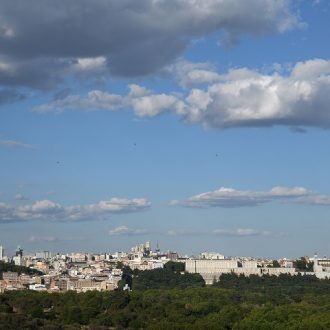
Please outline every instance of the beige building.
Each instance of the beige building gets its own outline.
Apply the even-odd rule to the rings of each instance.
[[[297,275],[295,268],[282,267],[278,268],[258,267],[257,261],[251,260],[247,260],[239,261],[235,259],[211,260],[213,259],[190,259],[185,261],[186,269],[187,273],[199,273],[203,278],[207,284],[211,284],[219,279],[219,277],[223,274],[233,273],[239,275],[241,274],[246,276],[255,275],[261,276],[266,274],[271,275],[277,276],[281,274],[286,274]]]
[[[227,273],[228,272],[234,271],[234,269],[238,268],[238,263],[236,260],[230,259],[189,259],[185,261],[186,271],[190,273],[209,273],[207,274],[217,273],[221,274],[223,272]]]
[[[18,273],[17,272],[13,272],[7,271],[9,272],[3,272],[2,277],[3,275],[3,280],[13,282],[17,282],[19,279]]]
[[[236,260],[228,259],[189,259],[185,261],[185,270],[189,273],[199,273],[203,278],[207,284],[212,284],[213,282],[218,280],[221,274],[230,273],[235,271],[238,267],[238,263]]]

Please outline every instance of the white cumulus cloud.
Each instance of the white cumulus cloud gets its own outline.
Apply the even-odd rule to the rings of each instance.
[[[296,64],[288,75],[280,75],[276,72],[269,75],[245,68],[229,70],[228,74],[222,75],[219,82],[209,84],[206,88],[196,88],[191,90],[185,100],[186,106],[185,120],[190,123],[200,123],[208,127],[223,128],[246,126],[271,126],[276,125],[330,127],[330,96],[328,92],[330,88],[330,61],[321,59],[316,59]]]
[[[195,63],[182,60],[173,65],[167,69],[176,76],[176,78],[179,82],[180,85],[187,88],[198,85],[207,84],[213,83],[218,81],[221,79],[221,75],[217,72],[213,65],[209,63]]]
[[[141,86],[135,85],[129,85],[130,92],[125,95],[120,95],[97,90],[89,92],[87,96],[69,95],[64,98],[41,105],[34,109],[39,112],[62,111],[69,109],[73,109],[89,111],[98,110],[114,111],[131,108],[137,117],[153,117],[166,112],[173,113],[182,118],[186,123],[197,124],[220,129],[235,127],[254,127],[279,125],[298,128],[305,127],[313,127],[330,128],[330,120],[330,60],[320,59],[315,59],[296,63],[290,71],[280,74],[276,71],[271,74],[265,74],[246,68],[233,69],[225,74],[218,73],[207,65],[182,62],[183,69],[176,68],[174,74],[178,77],[180,84],[192,87],[182,92],[155,93]]]
[[[69,221],[96,220],[105,219],[114,214],[137,212],[150,208],[151,204],[147,199],[143,198],[125,199],[127,198],[113,198],[109,200],[103,200],[96,204],[78,205],[64,206],[49,200],[40,200],[33,203],[15,207],[5,203],[0,203],[0,222],[28,221],[32,220],[55,221]]]
[[[106,59],[103,55],[98,57],[90,58],[78,58],[76,62],[73,66],[73,70],[79,73],[80,72],[93,72],[95,73],[106,70]]]

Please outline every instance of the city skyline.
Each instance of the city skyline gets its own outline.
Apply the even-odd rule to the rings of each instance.
[[[198,253],[192,254],[185,254],[178,250],[174,247],[166,250],[161,249],[158,242],[155,244],[149,241],[143,243],[140,241],[134,246],[128,246],[121,250],[93,251],[82,250],[60,251],[51,251],[46,249],[32,250],[27,251],[19,245],[13,250],[7,251],[6,247],[0,244],[0,261],[7,263],[15,262],[14,257],[20,255],[22,260],[27,258],[34,257],[39,258],[38,255],[42,259],[53,258],[57,256],[71,256],[76,255],[95,256],[113,256],[122,254],[126,257],[127,255],[132,254],[139,249],[139,247],[144,246],[148,244],[150,253],[160,256],[170,255],[173,254],[179,259],[223,259],[234,260],[238,259],[255,260],[266,260],[270,261],[279,260],[286,260],[288,261],[299,260],[303,258],[311,259],[328,260],[327,255],[319,255],[316,250],[313,255],[297,255],[289,258],[284,255],[278,258],[274,258],[270,256],[262,255],[255,256],[243,255],[222,254],[221,251],[208,251],[200,249]],[[47,258],[43,256],[47,254]]]
[[[56,252],[73,251],[105,251],[122,250],[141,241],[159,242],[162,250],[176,249],[184,254],[215,251],[228,255],[244,255],[277,258],[330,253],[327,240],[330,229],[330,154],[328,149],[330,121],[330,60],[329,56],[330,4],[326,1],[255,0],[239,1],[144,0],[137,3],[131,0],[119,2],[108,0],[57,2],[39,0],[8,2],[0,0],[0,152],[1,166],[0,205],[0,245],[12,252],[19,244],[29,251],[44,249]]]

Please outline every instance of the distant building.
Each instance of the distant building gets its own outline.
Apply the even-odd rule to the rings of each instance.
[[[49,266],[47,262],[41,261],[37,261],[35,265],[32,267],[44,273],[47,273],[49,269]]]
[[[186,271],[190,273],[214,273],[223,272],[223,270],[226,270],[226,272],[230,272],[235,269],[238,268],[238,264],[237,260],[229,259],[220,259],[216,260],[208,259],[189,259],[185,261],[186,267]]]
[[[147,242],[135,246],[131,248],[131,250],[132,254],[137,255],[143,254],[141,255],[145,256],[149,256],[151,251],[151,247],[150,242],[147,241]]]
[[[218,260],[226,259],[225,258],[225,256],[221,254],[214,252],[204,252],[201,254],[201,258],[203,259]]]
[[[314,260],[314,266],[313,266],[316,277],[321,278],[330,278],[330,259],[326,258],[319,258],[315,257]]]
[[[73,253],[69,256],[71,257],[71,261],[75,263],[83,263],[87,261],[87,257],[85,253]]]
[[[1,244],[0,246],[0,261],[2,261],[4,257],[4,248]]]
[[[47,289],[45,285],[41,284],[30,284],[29,287],[30,290],[39,291],[46,291]]]
[[[35,257],[38,259],[50,259],[51,257],[51,253],[48,251],[43,251],[39,252],[36,252]]]
[[[18,246],[15,253],[15,256],[20,256],[22,259],[23,255],[23,249],[19,246]]]
[[[226,259],[189,259],[185,261],[185,270],[189,273],[199,273],[204,279],[207,284],[211,284],[218,279],[221,274],[230,273],[235,271],[238,267],[238,260]]]
[[[243,268],[254,269],[258,267],[258,262],[255,260],[244,260],[243,262],[242,260],[242,264],[241,262]]]
[[[262,275],[279,276],[280,274],[284,274],[293,275],[291,276],[297,275],[296,269],[295,268],[283,267],[266,267],[264,268],[260,268],[260,272],[262,272],[258,275]]]
[[[21,256],[19,255],[17,255],[13,257],[13,261],[16,266],[22,266],[23,260]]]
[[[119,260],[124,259],[122,258],[127,258],[127,253],[125,252],[120,251],[115,253],[112,255],[112,258]]]
[[[70,286],[70,279],[68,278],[60,278],[57,284],[57,288],[58,287],[60,291],[65,291],[69,290]]]
[[[2,277],[3,275],[3,280],[4,280],[12,282],[17,282],[19,278],[18,274],[17,272],[13,272],[7,271],[9,272],[3,272]]]
[[[166,256],[169,260],[174,261],[175,261],[179,258],[179,254],[176,252],[169,251]]]
[[[258,267],[258,262],[254,260],[246,260],[240,261],[237,259],[189,259],[185,261],[186,269],[187,273],[199,273],[203,278],[207,284],[211,284],[215,281],[217,281],[222,274],[226,274],[233,273],[239,275],[241,274],[246,276],[255,275],[261,276],[266,274],[271,275],[277,276],[281,274],[287,274],[296,275],[295,268],[285,268],[277,267],[279,268]]]

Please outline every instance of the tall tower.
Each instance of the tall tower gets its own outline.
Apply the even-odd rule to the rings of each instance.
[[[160,250],[158,240],[157,242],[156,249],[156,253],[160,253]]]
[[[3,260],[4,256],[4,248],[1,244],[0,246],[0,261]]]

